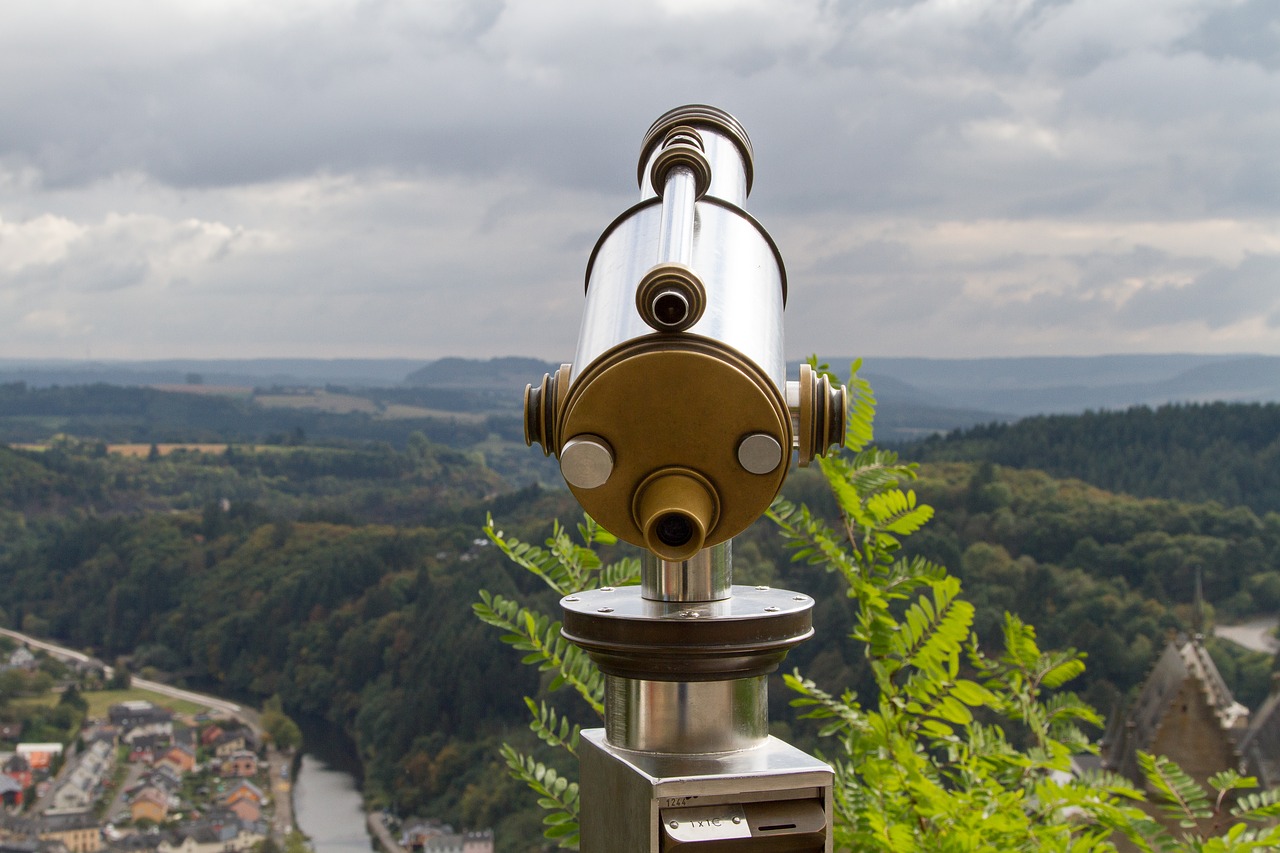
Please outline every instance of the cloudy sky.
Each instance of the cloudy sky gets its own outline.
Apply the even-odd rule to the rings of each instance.
[[[753,137],[757,182],[747,206],[779,242],[789,273],[788,354],[973,357],[1191,351],[1280,353],[1280,4],[1272,0],[137,0],[6,0],[0,14],[0,357],[122,358],[277,356],[426,358],[520,354],[568,361],[578,330],[586,256],[603,227],[638,197],[634,169],[643,132],[662,111],[687,102],[712,103],[736,114]]]

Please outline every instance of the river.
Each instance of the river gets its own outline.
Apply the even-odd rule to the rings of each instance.
[[[303,734],[303,753],[293,789],[294,814],[298,829],[310,838],[317,853],[370,853],[373,845],[366,824],[366,817],[360,789],[362,770],[355,745],[339,728],[324,720],[303,716],[295,718]]]
[[[371,839],[366,829],[366,820],[362,800],[354,777],[347,771],[333,766],[308,752],[304,752],[293,791],[295,818],[299,829],[309,837],[317,853],[370,853]]]

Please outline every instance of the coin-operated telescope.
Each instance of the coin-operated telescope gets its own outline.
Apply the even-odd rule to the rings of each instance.
[[[746,132],[734,117],[713,107],[692,104],[661,115],[643,138],[638,171],[642,199],[607,227],[586,265],[586,302],[575,360],[525,390],[525,439],[556,455],[567,484],[587,512],[615,536],[645,549],[641,586],[587,591],[563,598],[564,636],[585,650],[605,675],[605,727],[581,733],[581,850],[585,853],[658,853],[662,851],[831,851],[831,768],[768,734],[767,678],[793,646],[812,636],[812,597],[791,591],[732,585],[731,539],[764,513],[783,483],[794,450],[802,467],[844,439],[846,391],[804,366],[795,382],[786,379],[782,315],[787,296],[784,264],[770,236],[743,208],[753,180],[753,151]]]

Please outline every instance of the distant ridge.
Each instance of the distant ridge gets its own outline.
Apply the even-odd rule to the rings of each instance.
[[[526,384],[535,383],[546,373],[553,371],[559,366],[531,358],[515,357],[503,357],[490,359],[485,361],[448,357],[429,363],[405,377],[404,384],[413,387],[491,389],[522,389]]]
[[[881,441],[907,440],[931,433],[1040,414],[1066,414],[1185,402],[1280,402],[1280,356],[1165,354],[1058,357],[951,359],[866,357],[863,368],[880,401],[877,435]],[[207,386],[400,389],[397,393],[434,394],[429,405],[445,409],[453,399],[467,411],[518,409],[522,390],[559,365],[533,358],[512,356],[487,359],[445,358],[434,360],[392,359],[248,359],[120,361],[34,360],[0,359],[0,383],[24,382],[31,386],[105,384],[131,386],[168,386],[188,384],[195,378]],[[852,359],[827,359],[842,374]],[[788,375],[798,375],[793,362]]]
[[[399,384],[407,374],[426,364],[426,360],[398,359],[270,359],[180,359],[140,361],[40,360],[0,359],[0,382],[25,382],[31,386],[105,384],[122,385],[148,385],[185,384],[190,374],[198,374],[205,384],[237,386],[300,386],[321,387],[330,384],[364,387],[386,387]]]
[[[1067,414],[1093,410],[1111,410],[1185,402],[1280,402],[1280,357],[1255,355],[1206,355],[1172,354],[953,360],[865,358],[863,371],[875,387],[878,376],[896,379],[895,394],[909,395],[908,388],[933,405],[996,412],[1008,419],[1036,414]]]

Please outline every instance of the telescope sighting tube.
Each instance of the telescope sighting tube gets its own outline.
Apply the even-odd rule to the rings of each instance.
[[[562,598],[562,636],[585,651],[604,675],[605,727],[581,732],[581,853],[659,853],[676,850],[831,851],[831,767],[768,734],[767,680],[789,651],[812,635],[813,598],[800,592],[733,584],[732,539],[764,513],[784,483],[793,453],[801,467],[843,442],[847,391],[803,364],[796,380],[787,379],[782,333],[788,279],[773,238],[744,208],[754,177],[754,153],[744,128],[733,116],[715,107],[689,104],[659,116],[643,137],[637,169],[640,199],[606,227],[587,260],[583,315],[574,359],[524,390],[525,441],[556,457],[568,487],[588,514],[618,538],[643,549],[640,586],[583,590]]]

